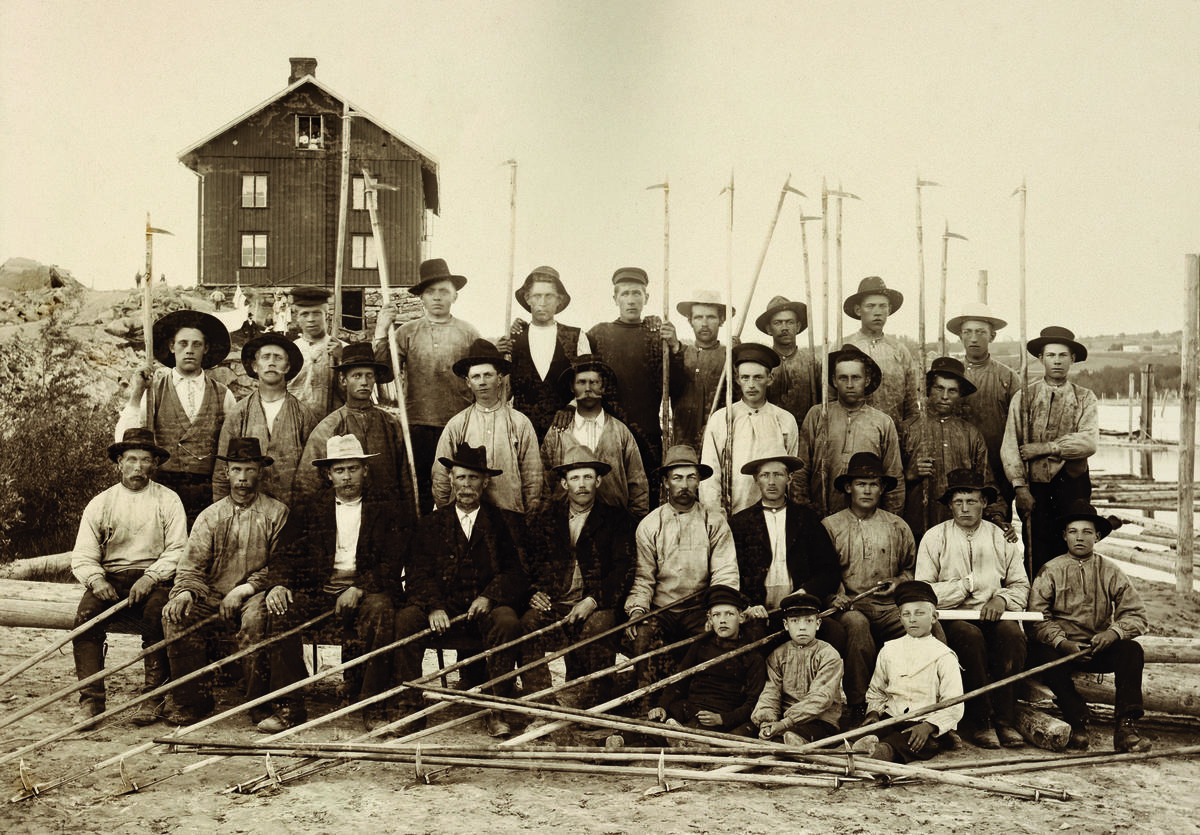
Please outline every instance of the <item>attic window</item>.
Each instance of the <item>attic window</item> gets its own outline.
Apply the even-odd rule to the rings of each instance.
[[[324,148],[323,116],[317,115],[311,116],[303,115],[296,115],[296,133],[295,140],[297,149],[311,150]]]

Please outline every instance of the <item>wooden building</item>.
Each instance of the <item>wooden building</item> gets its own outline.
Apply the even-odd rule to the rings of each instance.
[[[391,282],[395,285],[415,284],[427,228],[427,212],[438,213],[438,164],[427,152],[322,84],[315,76],[317,61],[311,58],[292,58],[288,84],[283,90],[182,151],[177,157],[198,177],[198,286],[291,287],[299,284],[334,286],[342,178],[343,108],[349,106],[351,119],[342,306],[347,319],[363,313],[363,288],[379,286],[378,264],[364,188],[364,167],[373,179],[396,189],[378,191],[379,216]]]

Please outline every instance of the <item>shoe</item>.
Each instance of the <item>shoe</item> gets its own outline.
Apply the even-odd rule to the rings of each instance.
[[[105,712],[105,704],[91,699],[89,699],[81,702],[75,716],[75,724],[87,721],[88,723],[80,728],[80,730],[90,730],[96,727],[97,722],[93,721],[95,717]]]
[[[866,715],[867,707],[865,703],[857,703],[855,704],[847,704],[844,709],[842,720],[843,729],[847,730],[855,728],[861,725]]]
[[[1114,750],[1121,753],[1132,752],[1143,752],[1151,750],[1152,744],[1149,740],[1141,737],[1130,718],[1118,720],[1114,732]]]
[[[1008,725],[997,723],[995,727],[995,732],[1002,747],[1007,748],[1016,748],[1023,747],[1027,744],[1024,738],[1017,729]]]
[[[855,741],[852,746],[852,751],[856,753],[865,755],[869,757],[873,754],[875,747],[879,742],[879,737],[873,734],[868,734]]]
[[[297,726],[307,721],[307,714],[304,705],[284,703],[279,705],[271,716],[256,724],[256,728],[260,733],[274,734]]]
[[[983,727],[974,730],[968,734],[969,740],[975,747],[992,750],[1001,748],[1001,744],[996,731],[990,727]]]
[[[504,719],[501,713],[493,710],[488,712],[484,719],[485,729],[488,735],[492,737],[506,737],[511,735],[511,729],[508,723]]]
[[[964,744],[962,739],[956,730],[951,730],[937,738],[939,742],[941,750],[948,751],[954,751],[961,750]]]
[[[139,705],[130,720],[135,726],[144,727],[154,724],[164,718],[166,710],[166,702],[165,698],[147,700]]]
[[[799,747],[807,744],[807,741],[797,733],[789,730],[783,732],[782,737],[783,744],[794,747]]]
[[[1072,725],[1070,735],[1067,745],[1068,750],[1080,750],[1085,751],[1089,749],[1091,742],[1090,735],[1086,725]],[[1117,740],[1114,734],[1114,745]]]
[[[385,725],[391,724],[384,709],[376,706],[372,706],[362,710],[362,723],[365,731],[372,732]]]

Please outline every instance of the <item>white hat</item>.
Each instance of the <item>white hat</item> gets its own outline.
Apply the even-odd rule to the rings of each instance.
[[[957,336],[961,336],[961,328],[966,321],[973,320],[988,322],[996,331],[1006,326],[1007,322],[994,315],[985,303],[977,302],[971,302],[962,306],[960,315],[950,319],[946,324],[947,330]]]
[[[358,438],[352,434],[331,436],[327,443],[326,458],[317,459],[312,462],[313,466],[321,466],[344,460],[364,460],[379,454],[365,454]]]

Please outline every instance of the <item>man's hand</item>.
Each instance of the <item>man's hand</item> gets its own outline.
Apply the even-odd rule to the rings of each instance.
[[[94,596],[101,601],[110,602],[115,602],[120,599],[115,587],[104,577],[100,577],[93,581],[90,588]]]
[[[129,593],[129,599],[132,604],[139,604],[149,596],[154,590],[157,584],[155,580],[147,575],[143,574],[132,586]]]
[[[680,349],[680,344],[675,327],[671,322],[666,321],[660,323],[659,328],[662,339],[667,343],[671,353],[677,353]]]
[[[985,622],[996,621],[1000,620],[1001,616],[1006,611],[1006,604],[1003,598],[995,594],[980,610],[980,619]]]
[[[934,460],[932,457],[918,458],[914,463],[916,464],[915,470],[917,475],[922,478],[928,478],[934,476]]]
[[[851,597],[843,592],[838,592],[830,603],[830,608],[835,608],[841,611],[845,611],[850,605],[851,601]]]
[[[1110,628],[1094,636],[1091,641],[1092,654],[1103,651],[1120,639],[1120,635],[1114,630]]]
[[[515,317],[510,326],[509,336],[514,338],[519,335],[525,332],[527,326],[525,320]]]
[[[496,345],[499,352],[504,355],[511,355],[512,349],[512,339],[508,336],[502,336],[497,340]]]
[[[397,311],[394,305],[387,305],[380,308],[377,318],[374,339],[386,339],[388,335],[388,331],[395,322]]]
[[[876,723],[880,721],[881,717],[878,712],[869,712],[864,716],[863,720],[859,723],[858,727],[865,727]]]
[[[432,611],[428,618],[429,622],[429,626],[436,634],[441,635],[445,633],[451,626],[450,619],[445,610],[440,609]]]
[[[176,624],[181,624],[190,612],[193,600],[191,591],[184,591],[171,598],[163,608],[162,613],[164,620],[169,623]]]
[[[467,614],[468,620],[473,620],[490,612],[492,608],[492,603],[488,598],[480,596],[473,600],[468,610]]]
[[[250,585],[242,584],[231,589],[222,600],[219,609],[220,617],[229,622],[234,622],[238,620],[242,605],[255,591]]]
[[[1053,454],[1053,444],[1046,442],[1032,442],[1020,446],[1019,451],[1020,457],[1025,461],[1029,461],[1036,458],[1045,457]]]
[[[999,519],[993,520],[993,524],[1000,528],[1004,536],[1007,543],[1016,543],[1018,538],[1015,526],[1005,521]]]
[[[351,586],[343,591],[338,597],[335,603],[335,615],[341,616],[345,611],[356,609],[364,596],[364,591],[354,586]]]
[[[270,589],[265,598],[266,608],[269,614],[278,616],[285,615],[294,599],[292,592],[288,588],[278,585]]]
[[[893,577],[883,581],[883,587],[874,592],[872,596],[881,597],[891,596],[900,582],[897,578]]]
[[[1027,518],[1029,513],[1034,509],[1035,502],[1031,492],[1027,486],[1016,487],[1015,503],[1020,515]]]
[[[664,708],[656,706],[650,709],[647,715],[648,721],[662,722],[666,720],[667,716],[667,712]]]
[[[1083,650],[1089,650],[1092,648],[1086,643],[1069,640],[1064,640],[1057,647],[1067,655],[1072,655]]]
[[[585,622],[592,614],[596,610],[598,603],[591,597],[587,597],[575,604],[567,616],[567,621],[569,625]]]
[[[551,600],[547,594],[542,591],[537,591],[531,598],[529,602],[530,607],[538,611],[547,612],[551,611]]]
[[[782,723],[777,721],[768,721],[762,723],[759,728],[759,739],[769,739],[777,735],[782,731]]]
[[[141,398],[153,376],[153,368],[148,365],[140,369],[130,378],[129,399],[130,405],[137,406],[140,402]]]
[[[553,431],[565,431],[570,428],[575,418],[576,413],[574,407],[569,406],[560,410],[556,413],[550,428]]]
[[[919,753],[925,747],[929,740],[936,732],[936,727],[927,721],[923,721],[908,730],[908,742],[910,747],[914,753]]]
[[[745,619],[767,619],[769,615],[765,605],[754,605],[745,610],[744,615]]]
[[[697,712],[696,717],[702,726],[707,727],[719,727],[722,723],[722,718],[720,714],[710,711],[702,710]]]

